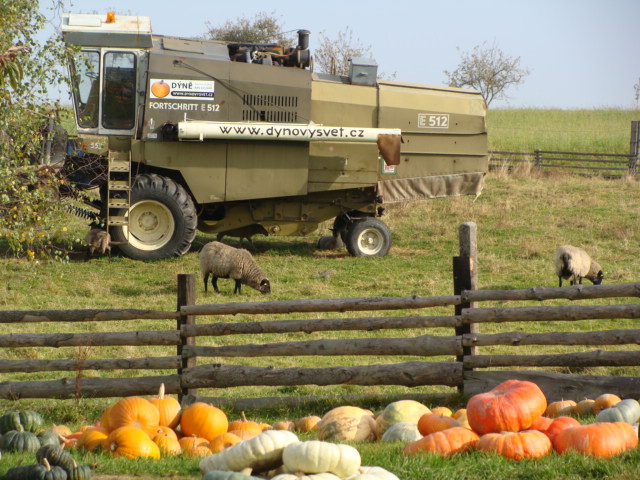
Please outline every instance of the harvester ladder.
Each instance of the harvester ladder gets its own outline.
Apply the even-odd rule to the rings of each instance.
[[[130,151],[125,151],[109,150],[108,157],[108,178],[107,201],[107,216],[106,220],[107,228],[118,226],[121,227],[128,227],[131,189],[131,156]],[[129,236],[129,228],[126,228],[127,235],[126,238],[128,244]],[[127,209],[126,215],[121,215],[122,209]]]

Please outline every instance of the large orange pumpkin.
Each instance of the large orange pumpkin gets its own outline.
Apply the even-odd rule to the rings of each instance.
[[[157,408],[145,398],[132,396],[121,399],[111,407],[108,417],[108,423],[110,431],[126,426],[130,426],[137,427],[145,431],[150,438],[154,435],[156,430],[159,425],[159,413]]]
[[[176,398],[165,395],[165,386],[163,382],[159,388],[158,396],[148,400],[158,409],[159,415],[159,425],[163,426],[167,426],[174,429],[179,425],[181,406]]]
[[[424,436],[456,426],[461,426],[458,420],[446,415],[435,413],[426,413],[419,418],[417,425],[418,431]]]
[[[573,450],[588,455],[601,458],[609,458],[635,448],[638,444],[638,436],[633,426],[625,422],[617,422],[613,423],[605,422],[572,427],[565,429],[558,433],[553,442],[553,446],[558,453],[562,453]]]
[[[547,406],[546,398],[538,386],[531,381],[509,380],[498,385],[488,392],[475,395],[467,402],[467,416],[469,424],[474,431],[481,435],[488,433],[507,431],[515,432],[527,429],[544,413]]]
[[[423,452],[440,454],[441,455],[451,455],[473,448],[479,438],[477,434],[471,430],[459,426],[454,427],[427,435],[420,439],[406,445],[403,449],[403,454],[414,454]]]
[[[543,433],[537,430],[525,430],[517,432],[509,432],[505,431],[498,433],[489,433],[481,436],[475,446],[477,450],[487,451],[496,453],[510,459],[516,460],[541,458],[549,453],[552,449],[552,444],[548,437]]]
[[[155,459],[160,458],[160,451],[158,447],[149,437],[145,431],[137,427],[131,426],[124,426],[116,429],[111,432],[107,440],[109,454],[118,457],[120,456],[128,458],[149,457]]]
[[[549,426],[543,433],[553,442],[556,436],[563,430],[567,428],[578,426],[581,425],[579,421],[572,417],[566,416],[561,416],[554,419]]]
[[[76,447],[91,451],[98,449],[107,449],[108,445],[107,440],[109,435],[109,431],[102,427],[95,427],[84,430],[77,440]]]
[[[185,436],[197,436],[207,439],[209,442],[218,435],[227,431],[229,423],[227,416],[222,410],[212,405],[202,402],[195,402],[187,407],[182,413],[180,421],[181,430]]]

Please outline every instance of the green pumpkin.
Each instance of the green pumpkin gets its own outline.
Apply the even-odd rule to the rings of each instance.
[[[67,480],[67,474],[65,470],[57,466],[50,466],[45,459],[43,464],[14,467],[8,470],[4,478],[6,480]]]
[[[34,433],[22,431],[22,427],[20,425],[19,430],[12,430],[3,434],[0,444],[0,449],[2,450],[16,452],[36,452],[40,447],[40,443],[37,436]]]
[[[44,422],[42,417],[39,413],[32,410],[23,410],[19,411],[12,411],[5,414],[0,417],[0,433],[4,434],[5,433],[12,430],[18,430],[18,427],[22,427],[23,431],[33,432],[37,432]]]
[[[203,476],[201,480],[260,480],[259,477],[256,477],[239,472],[230,471],[214,470],[210,470]]]
[[[640,418],[640,403],[634,399],[624,399],[612,407],[603,410],[598,413],[595,420],[597,422],[625,422],[631,424],[637,423]]]
[[[44,445],[37,450],[36,455],[37,462],[42,462],[46,459],[51,466],[59,466],[68,471],[73,468],[75,462],[71,454],[60,446],[50,445]]]
[[[67,480],[87,480],[91,478],[91,467],[87,465],[77,465],[75,461],[73,461],[73,465],[71,469],[67,470],[68,478]]]
[[[56,446],[60,446],[61,444],[60,438],[58,434],[50,430],[46,430],[36,435],[40,442],[41,446],[50,445]]]

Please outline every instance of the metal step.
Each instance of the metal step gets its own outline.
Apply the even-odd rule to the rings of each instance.
[[[109,180],[108,185],[108,189],[111,191],[127,191],[131,189],[130,184],[130,182],[125,180]]]
[[[107,224],[110,226],[124,226],[128,225],[128,217],[122,216],[110,216]]]
[[[111,208],[119,208],[117,209],[125,208],[129,208],[129,203],[127,199],[121,198],[109,198],[108,203],[108,207]]]

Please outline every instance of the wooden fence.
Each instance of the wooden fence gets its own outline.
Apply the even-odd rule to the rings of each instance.
[[[640,155],[640,121],[631,121],[630,150],[628,154],[556,151],[537,149],[531,152],[490,151],[489,164],[490,169],[513,169],[520,165],[528,165],[537,169],[552,169],[573,170],[585,175],[599,175],[612,178],[639,175],[638,167]]]
[[[640,283],[613,285],[580,285],[558,288],[539,287],[517,290],[475,290],[475,225],[466,223],[461,228],[461,255],[453,259],[455,292],[449,297],[384,297],[308,299],[199,305],[195,304],[195,275],[178,275],[178,310],[169,312],[134,309],[26,311],[0,311],[0,323],[134,321],[139,319],[176,320],[176,329],[155,331],[68,333],[16,333],[0,335],[0,348],[14,356],[25,347],[45,348],[127,346],[176,346],[176,355],[160,357],[49,360],[45,359],[0,359],[0,373],[74,372],[73,376],[50,380],[1,381],[0,399],[106,397],[155,394],[161,381],[169,393],[178,393],[186,401],[202,400],[229,404],[224,398],[199,397],[197,389],[217,389],[243,386],[348,385],[400,385],[408,387],[447,386],[469,395],[485,390],[508,378],[530,379],[539,384],[549,399],[578,399],[608,391],[627,397],[640,398],[640,377],[576,375],[553,371],[554,367],[640,366],[640,330],[626,329],[566,332],[526,333],[527,322],[573,322],[581,320],[640,319],[640,304],[582,305],[573,303],[584,300],[640,297]],[[308,333],[364,331],[370,336],[359,338],[325,338],[257,343],[262,335]],[[317,356],[316,367],[282,367],[245,365],[243,359],[265,357],[275,359],[287,356]],[[398,358],[397,362],[344,366],[323,364],[323,359],[345,356]],[[152,370],[169,372],[161,376],[89,377],[81,373],[88,371]],[[510,347],[515,351],[522,346],[539,345],[536,355],[488,354],[493,347]],[[515,329],[488,334],[479,333],[486,324],[519,326]],[[273,402],[273,398],[260,398],[234,402],[237,408]],[[428,309],[455,307],[451,315],[427,315]],[[371,336],[389,329],[408,332],[406,336]],[[235,344],[224,344],[221,338],[238,335],[249,340]],[[576,348],[570,353],[550,353],[545,347]],[[217,339],[218,346],[198,345],[197,338]],[[571,300],[571,305],[536,305],[558,299]],[[233,315],[250,314],[252,321],[233,321]],[[631,345],[628,351],[606,350],[607,346]],[[426,334],[435,329],[449,329],[450,335]],[[525,302],[523,307],[503,307],[504,302]],[[295,397],[277,399],[282,402],[299,402]],[[221,363],[219,359],[242,359],[233,361]],[[478,309],[480,302],[490,306]],[[392,315],[377,316],[384,311]]]

